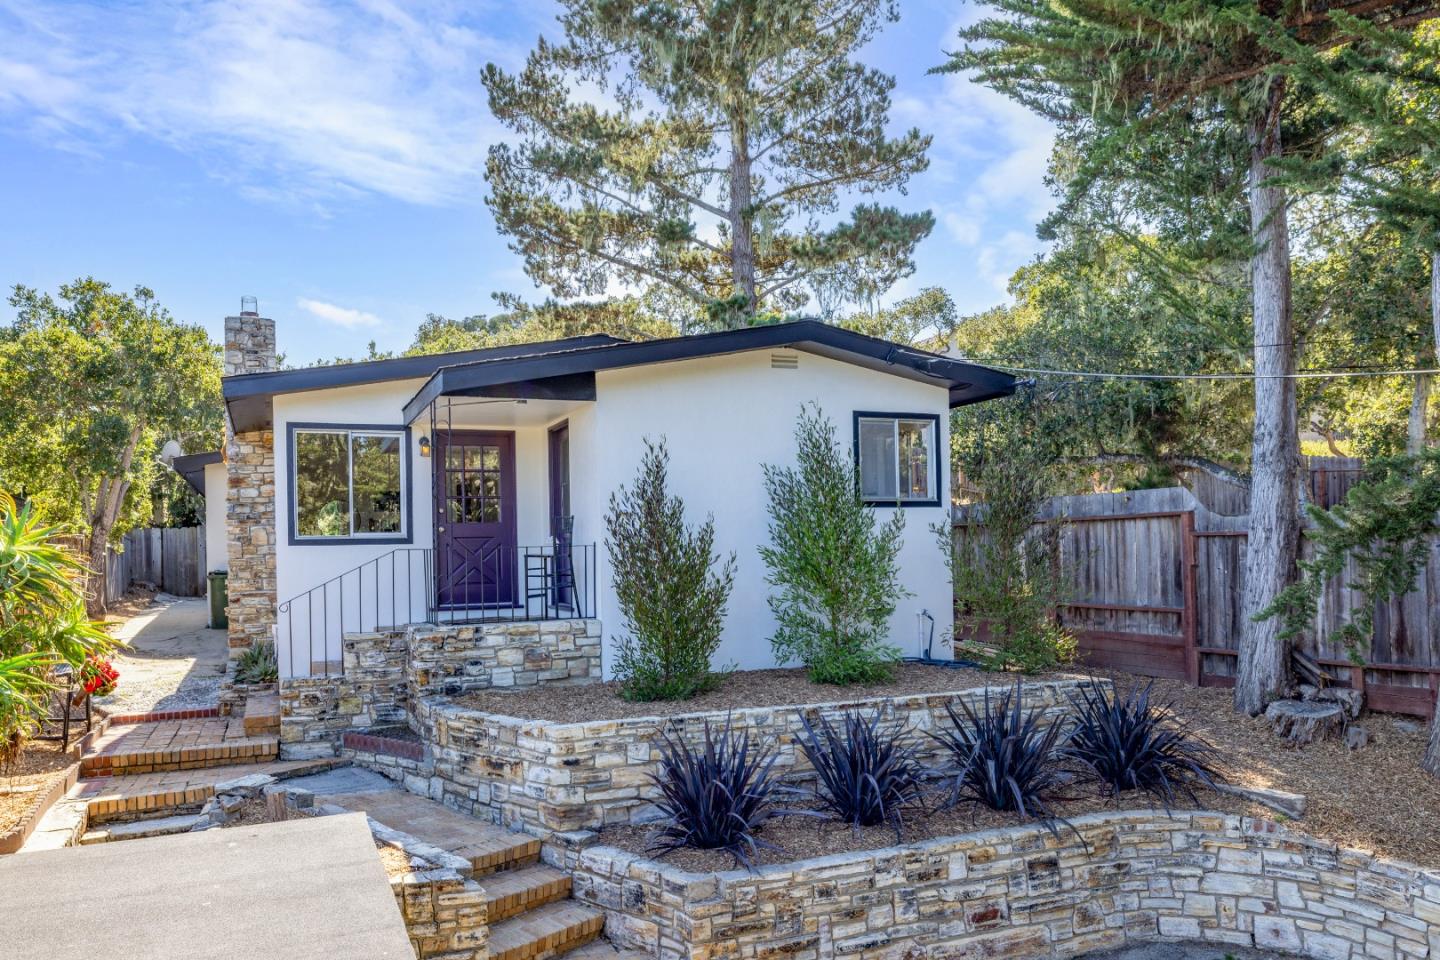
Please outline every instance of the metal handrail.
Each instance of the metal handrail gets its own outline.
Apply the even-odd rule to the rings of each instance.
[[[275,606],[277,656],[288,677],[344,675],[343,645],[346,634],[378,632],[423,623],[478,623],[583,619],[595,616],[595,546],[557,542],[545,545],[516,547],[493,551],[483,559],[481,573],[491,573],[491,582],[475,583],[471,572],[457,579],[444,570],[438,578],[433,548],[401,547],[375,557]],[[509,585],[503,596],[494,584]]]

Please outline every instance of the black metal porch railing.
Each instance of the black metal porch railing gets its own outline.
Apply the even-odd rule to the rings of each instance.
[[[581,619],[595,617],[595,545],[554,544],[495,549],[461,559],[449,555],[438,560],[432,548],[396,548],[277,605],[276,648],[283,675],[295,677],[341,675],[344,671],[342,647],[345,634],[377,632],[416,624],[479,623]]]

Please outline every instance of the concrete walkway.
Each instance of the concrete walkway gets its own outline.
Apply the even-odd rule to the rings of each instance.
[[[230,960],[241,956],[274,960],[414,960],[407,932],[363,815],[343,815],[0,857],[0,900],[8,917],[1,956],[36,958],[104,957],[113,960]]]
[[[115,694],[94,701],[113,713],[134,713],[214,707],[228,657],[226,631],[208,629],[208,607],[204,598],[177,598],[162,594],[146,609],[118,626],[114,634],[130,645],[112,659],[121,675]]]

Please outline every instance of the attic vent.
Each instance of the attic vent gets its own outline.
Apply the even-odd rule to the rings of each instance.
[[[771,353],[771,365],[773,369],[798,369],[798,354],[790,353]]]

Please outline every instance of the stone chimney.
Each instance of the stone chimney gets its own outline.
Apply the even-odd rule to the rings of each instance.
[[[242,310],[238,316],[229,316],[225,318],[224,372],[226,376],[275,371],[277,364],[275,324],[273,320],[261,317],[255,309],[254,298],[242,298]]]
[[[228,491],[226,504],[229,642],[232,658],[256,643],[273,640],[276,596],[276,526],[274,430],[269,429],[234,433],[227,416],[227,450]],[[224,371],[227,376],[275,371],[277,367],[275,322],[258,314],[254,298],[245,297],[239,315],[225,317]]]

